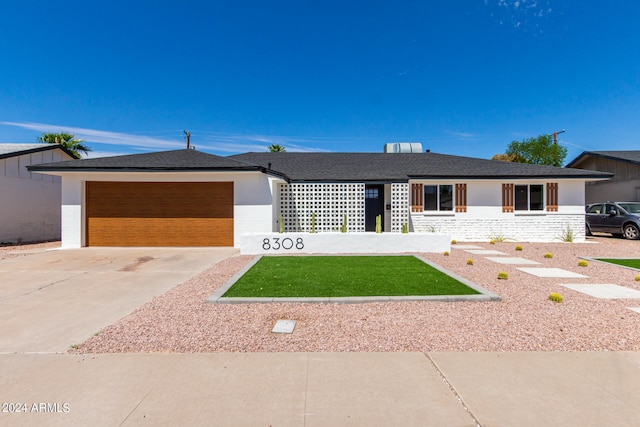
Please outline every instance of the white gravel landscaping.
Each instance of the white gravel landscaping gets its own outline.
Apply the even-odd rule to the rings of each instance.
[[[395,351],[569,351],[640,350],[640,315],[626,308],[635,304],[637,300],[603,300],[560,286],[562,279],[540,278],[518,271],[515,266],[495,263],[480,255],[472,255],[453,246],[450,256],[438,254],[422,254],[427,258],[502,297],[502,302],[397,302],[354,304],[316,304],[294,303],[254,304],[206,304],[205,300],[250,260],[252,256],[238,256],[227,259],[146,304],[73,350],[78,353],[131,352],[306,352]],[[619,257],[623,254],[640,254],[640,242],[600,237],[589,239],[589,243],[521,243],[523,251],[515,251],[516,243],[478,243],[483,247],[537,261],[547,268],[561,268],[587,275],[588,279],[574,279],[574,283],[612,283],[640,291],[640,282],[633,280],[639,272],[602,263],[591,263],[586,267],[578,267],[579,256],[596,257]],[[273,334],[272,329],[278,319],[296,320],[294,334]],[[564,303],[555,303],[546,299],[551,292],[557,292],[564,296]],[[499,270],[509,274],[508,280],[497,280]],[[547,252],[554,254],[552,259],[542,257]],[[469,258],[473,258],[473,265],[466,265]]]

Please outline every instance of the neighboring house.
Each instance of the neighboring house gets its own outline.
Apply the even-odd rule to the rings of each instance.
[[[588,204],[605,201],[633,201],[640,202],[640,150],[631,151],[585,151],[569,163],[566,167],[608,172],[614,175],[610,181],[595,181],[586,183],[585,192],[585,203]]]
[[[16,144],[2,143],[0,149],[0,243],[14,243],[54,240],[61,238],[61,181],[60,177],[28,172],[27,167],[33,165],[75,159],[74,155],[59,145],[45,144]]]
[[[584,182],[611,178],[608,173],[495,161],[431,153],[252,153],[222,157],[191,150],[173,151],[79,160],[31,166],[29,170],[62,177],[62,247],[106,246],[238,246],[241,234],[278,232],[281,218],[285,232],[302,231],[339,232],[345,218],[348,232],[374,231],[376,215],[381,215],[384,232],[400,233],[405,223],[412,232],[439,231],[459,240],[476,241],[499,237],[523,241],[552,241],[570,226],[578,240],[584,239]]]

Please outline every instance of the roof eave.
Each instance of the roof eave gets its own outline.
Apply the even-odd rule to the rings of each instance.
[[[565,166],[565,167],[570,168],[575,168],[578,164],[582,162],[582,160],[589,156],[612,160],[634,164],[640,164],[640,162],[615,156],[608,155],[596,152],[585,151]]]
[[[73,159],[80,159],[75,154],[64,147],[58,144],[47,144],[40,147],[3,154],[0,154],[0,159],[15,157],[30,154],[47,151],[56,149],[60,149],[68,155]]]
[[[591,174],[551,175],[545,174],[523,175],[497,175],[493,174],[481,175],[411,175],[409,179],[447,179],[451,180],[460,179],[484,179],[489,180],[522,179],[577,179],[600,180],[604,180],[612,178],[615,174],[603,173],[597,175]]]
[[[32,172],[108,172],[112,173],[119,172],[239,172],[250,171],[265,172],[264,168],[258,167],[206,167],[200,168],[188,167],[189,168],[180,167],[121,167],[39,167],[39,165],[33,165],[26,168]]]

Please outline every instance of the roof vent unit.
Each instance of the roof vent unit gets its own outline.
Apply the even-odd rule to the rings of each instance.
[[[398,142],[396,143],[389,143],[385,144],[384,149],[384,153],[422,153],[422,144],[417,142]]]

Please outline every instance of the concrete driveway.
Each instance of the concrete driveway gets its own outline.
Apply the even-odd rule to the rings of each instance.
[[[83,248],[75,249],[42,251],[14,258],[0,259],[0,326],[0,353],[64,352],[71,346],[82,342],[103,328],[115,322],[154,297],[163,293],[225,258],[238,253],[237,249],[229,248]]]

